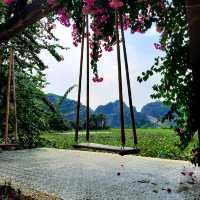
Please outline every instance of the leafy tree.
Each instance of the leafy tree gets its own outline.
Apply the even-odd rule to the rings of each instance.
[[[39,55],[42,50],[44,50],[54,57],[58,61],[62,61],[63,57],[56,51],[60,49],[64,50],[68,49],[63,47],[58,44],[58,40],[51,32],[55,24],[53,23],[54,19],[50,16],[46,19],[38,22],[27,28],[22,32],[11,39],[0,44],[0,55],[1,59],[0,66],[1,71],[0,88],[0,111],[2,114],[0,118],[2,124],[3,119],[2,117],[4,112],[5,104],[6,86],[9,51],[12,48],[14,52],[15,68],[16,75],[17,101],[17,114],[19,126],[19,142],[24,145],[34,146],[38,142],[39,138],[39,132],[44,129],[48,127],[47,120],[48,116],[45,111],[43,102],[41,100],[42,96],[45,96],[41,90],[45,85],[46,83],[44,71],[47,67],[40,58]],[[0,7],[1,10],[0,15],[0,22],[6,21],[6,14],[7,12],[5,7]],[[10,127],[12,130],[12,120],[10,120]]]
[[[48,122],[49,124],[49,128],[52,130],[60,131],[67,130],[70,128],[70,124],[69,123],[64,117],[61,111],[60,110],[61,106],[63,102],[67,97],[68,95],[77,85],[74,85],[67,89],[67,90],[63,96],[63,97],[58,98],[55,103],[50,102],[50,100],[46,97],[44,95],[43,100],[43,101],[50,109],[51,113],[50,113]]]
[[[16,92],[17,96],[17,107],[18,129],[18,136],[20,144],[27,145],[32,147],[36,145],[40,142],[39,139],[39,134],[41,130],[44,130],[48,128],[48,116],[50,114],[46,111],[45,113],[44,105],[41,99],[44,95],[44,94],[40,89],[38,86],[38,82],[37,78],[39,77],[26,76],[22,73],[21,73],[16,76],[17,78],[17,88]]]
[[[138,81],[142,82],[148,80],[153,74],[157,73],[161,73],[161,79],[160,83],[153,86],[154,92],[151,96],[155,99],[162,99],[165,104],[170,106],[171,110],[166,117],[171,120],[174,116],[178,115],[177,126],[183,128],[185,136],[181,142],[182,147],[185,147],[191,139],[197,129],[197,124],[192,122],[190,104],[191,106],[191,98],[192,72],[191,67],[189,63],[189,45],[188,28],[186,20],[185,4],[183,0],[173,0],[168,6],[165,12],[160,12],[158,23],[163,32],[161,36],[160,43],[161,48],[163,49],[165,53],[163,57],[158,57],[155,59],[155,63],[150,69],[145,72],[143,72],[141,77],[138,77]]]
[[[109,127],[107,125],[107,119],[105,115],[103,114],[91,114],[90,117],[89,121],[89,125],[90,129],[95,130],[99,130],[108,129]],[[86,127],[86,122],[85,120],[83,124],[84,128]]]
[[[18,140],[21,145],[33,146],[39,142],[39,134],[40,130],[46,129],[47,125],[47,113],[45,113],[43,102],[41,100],[43,93],[40,89],[42,84],[40,75],[31,75],[16,71],[15,75],[16,85],[16,100],[17,108],[18,130]],[[7,79],[7,74],[6,65],[2,69],[0,76],[1,76],[1,91],[0,110],[1,116],[0,121],[2,126],[3,118],[5,110],[5,98]],[[13,131],[14,126],[13,121],[13,114],[11,111],[9,121],[9,129],[10,135]]]

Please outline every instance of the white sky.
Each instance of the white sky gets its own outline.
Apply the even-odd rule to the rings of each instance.
[[[152,90],[152,85],[159,82],[159,75],[153,77],[149,80],[141,84],[137,82],[137,76],[150,67],[151,67],[154,62],[154,58],[162,53],[155,49],[153,44],[159,40],[159,34],[156,32],[154,27],[145,34],[135,33],[137,34],[130,34],[128,30],[126,34],[127,51],[128,55],[131,84],[133,96],[133,103],[139,111],[144,104],[153,101],[150,97]],[[46,71],[46,78],[49,83],[44,90],[47,93],[54,93],[59,95],[63,95],[67,88],[68,88],[74,84],[78,84],[80,56],[80,44],[77,48],[72,45],[71,28],[67,28],[59,24],[58,23],[54,33],[60,40],[60,44],[70,48],[69,50],[60,52],[64,57],[64,61],[58,62],[50,55],[45,52],[41,52],[41,57],[45,63],[49,67]],[[118,99],[117,64],[116,51],[109,53],[104,53],[98,67],[99,71],[99,75],[103,77],[104,81],[101,83],[96,83],[90,82],[90,102],[91,108],[95,109],[96,107]],[[85,80],[86,74],[86,67],[83,71],[82,94],[81,101],[84,105],[86,101],[86,84]],[[123,78],[124,100],[128,106],[128,100],[125,76],[125,72],[123,69]],[[74,89],[67,98],[77,100],[77,89]],[[91,79],[93,77],[91,72]],[[86,58],[84,62],[86,63]]]

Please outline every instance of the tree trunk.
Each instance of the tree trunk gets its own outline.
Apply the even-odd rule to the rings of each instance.
[[[190,50],[190,64],[192,69],[193,81],[192,86],[191,103],[190,107],[191,105],[192,122],[195,126],[195,127],[198,132],[199,140],[199,145],[200,143],[200,105],[199,107],[200,99],[200,63],[199,65],[200,59],[200,4],[199,0],[185,0],[186,6],[187,18],[189,26]]]

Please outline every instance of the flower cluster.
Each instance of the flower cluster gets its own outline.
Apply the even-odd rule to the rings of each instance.
[[[82,12],[84,15],[88,15],[92,9],[94,4],[94,0],[85,0],[84,2],[84,6],[82,10]]]
[[[13,0],[3,0],[4,4],[7,5],[11,5],[13,2]]]
[[[184,178],[182,181],[182,183],[184,179],[184,182],[186,182],[193,185],[193,184],[197,183],[198,179],[197,181],[197,177],[196,177],[194,172],[192,171],[190,170],[192,169],[186,169],[185,166],[181,172],[181,174]]]
[[[146,5],[145,3],[146,8],[147,9],[142,12],[140,9],[138,12],[137,18],[136,18],[134,26],[132,26],[131,31],[131,33],[144,33],[148,30],[148,26],[146,26],[152,18],[152,9],[151,5],[147,3]]]
[[[56,1],[57,0],[47,0],[47,2],[50,7],[53,6]]]
[[[69,12],[67,12],[64,8],[60,8],[62,9],[59,9],[57,15],[58,13],[58,19],[62,25],[67,26],[65,27],[70,27],[71,23],[70,25],[69,15],[70,16]]]
[[[124,15],[122,16],[123,24],[123,30],[128,30],[128,29],[131,25],[131,21],[128,15]],[[121,28],[121,27],[120,26],[120,28]]]
[[[108,43],[110,42],[109,37],[105,37],[103,31],[103,30],[107,25],[109,23],[110,17],[108,10],[110,7],[108,2],[103,5],[99,6],[93,5],[98,1],[86,0],[84,4],[83,10],[82,10],[85,15],[91,14],[93,17],[93,19],[90,25],[90,27],[93,33],[90,36],[90,47],[91,51],[90,55],[91,59],[91,66],[94,75],[93,82],[102,82],[103,78],[98,76],[97,64],[99,60],[102,56],[103,51],[102,50],[104,47],[105,51],[112,51],[112,46]]]
[[[119,9],[120,8],[124,5],[122,1],[120,0],[112,0],[109,4],[111,8],[115,9]]]
[[[94,82],[102,82],[103,80],[103,78],[99,78],[98,73],[97,67],[97,63],[102,56],[101,41],[98,40],[98,36],[94,34],[93,33],[93,37],[91,41],[90,42],[90,46],[91,50],[92,50],[90,54],[91,60],[91,67],[93,71],[94,76],[96,76],[92,79],[93,81]]]
[[[57,11],[58,19],[63,26],[70,27],[73,20],[72,28],[72,32],[73,44],[76,48],[81,41],[82,37],[82,23],[80,23],[82,19],[82,15],[90,15],[92,19],[90,27],[93,33],[89,35],[90,44],[90,48],[91,66],[94,75],[93,82],[100,82],[103,80],[98,75],[97,64],[99,60],[102,56],[103,51],[111,52],[116,41],[115,30],[115,10],[120,10],[122,13],[123,26],[123,30],[127,30],[130,28],[132,33],[138,32],[139,33],[144,33],[149,27],[149,23],[152,19],[153,8],[150,4],[150,1],[146,1],[139,3],[147,9],[138,9],[135,13],[125,12],[133,9],[137,3],[137,2],[118,0],[84,0],[79,4],[75,1],[63,2],[63,7]],[[165,7],[164,0],[158,0],[157,6],[164,10]],[[156,28],[157,32],[162,33],[163,29],[161,25],[157,24]],[[50,7],[54,5],[57,0],[47,0],[47,2]],[[4,4],[8,5],[12,4],[14,0],[3,0]],[[159,44],[154,44],[156,49],[163,50],[163,47]],[[49,23],[47,28],[50,33],[53,26]],[[120,23],[118,28],[121,28]]]
[[[81,37],[80,33],[76,24],[74,23],[72,26],[73,30],[72,31],[72,35],[71,33],[73,40],[73,45],[76,47],[79,45],[77,44],[81,42]]]
[[[164,48],[161,44],[157,43],[154,43],[154,45],[155,49],[160,50],[164,50]]]
[[[92,78],[93,82],[102,82],[103,81],[103,77],[100,77],[96,76]]]

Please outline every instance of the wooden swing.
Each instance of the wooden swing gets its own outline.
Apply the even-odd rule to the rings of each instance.
[[[9,58],[8,71],[7,89],[6,100],[6,104],[5,119],[3,122],[3,142],[0,146],[1,149],[12,149],[17,147],[17,125],[16,106],[16,88],[15,84],[14,65],[14,56],[13,49],[10,49],[10,54]],[[9,119],[10,109],[11,97],[12,99],[13,106],[14,120],[14,128],[13,141],[10,141],[9,134]]]
[[[83,17],[83,30],[82,34],[81,53],[80,62],[79,83],[78,91],[77,110],[76,120],[75,139],[75,144],[72,146],[77,149],[96,150],[117,153],[123,155],[139,153],[141,150],[136,147],[137,143],[137,138],[135,122],[133,107],[132,100],[131,88],[130,84],[129,71],[127,55],[126,48],[124,32],[123,27],[123,21],[122,16],[116,9],[115,14],[116,37],[117,52],[118,72],[119,95],[120,109],[120,122],[121,130],[120,128],[121,136],[121,147],[106,145],[91,143],[89,143],[90,136],[89,123],[89,88],[90,90],[89,83],[89,67],[90,69],[89,62],[89,22],[88,15]],[[124,122],[124,117],[122,82],[121,63],[120,50],[119,29],[118,31],[119,24],[121,29],[122,44],[124,56],[126,76],[128,92],[129,102],[130,113],[132,126],[133,138],[134,147],[125,147],[126,142]],[[79,128],[80,114],[80,104],[82,80],[83,62],[84,49],[84,45],[85,25],[86,27],[86,35],[87,35],[86,39],[87,45],[86,43],[87,53],[87,74],[86,83],[87,81],[86,96],[86,139],[87,143],[78,143]],[[117,21],[119,16],[119,22]]]

